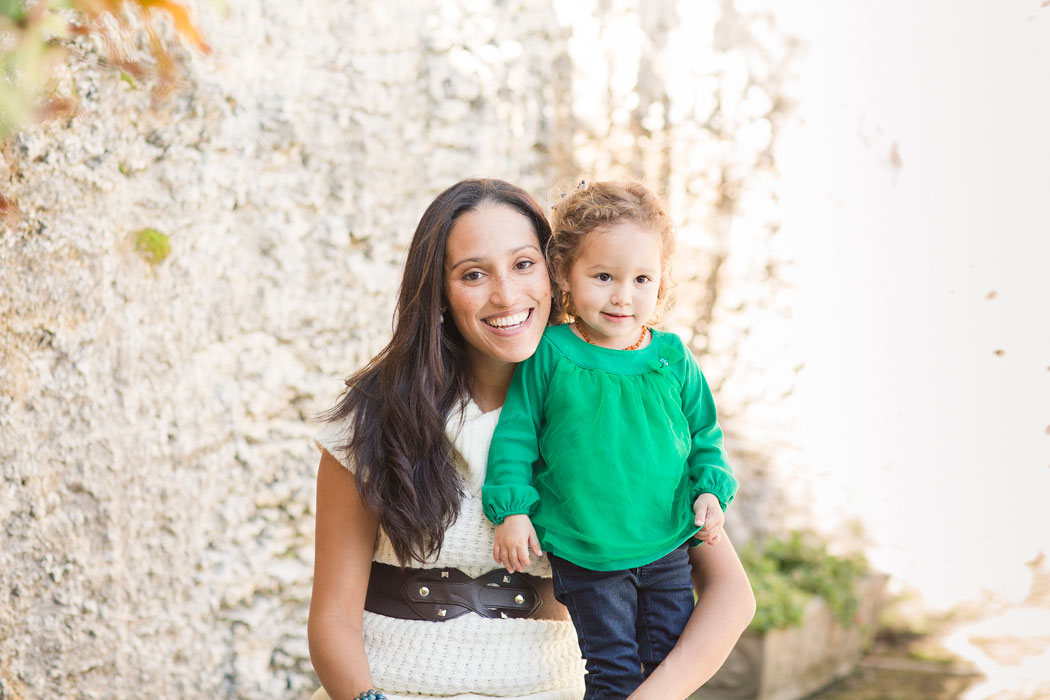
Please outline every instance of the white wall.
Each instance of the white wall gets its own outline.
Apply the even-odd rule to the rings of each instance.
[[[802,280],[796,304],[795,342],[805,345],[807,364],[800,380],[799,430],[810,463],[814,516],[831,530],[852,516],[863,528],[871,559],[936,608],[992,596],[1014,600],[1029,592],[1029,561],[1050,550],[1044,500],[1050,491],[1050,252],[1050,80],[1050,13],[1034,1],[1006,2],[779,3],[776,10],[788,32],[796,32],[810,44],[799,71],[797,121],[778,140],[784,233],[792,237]]]

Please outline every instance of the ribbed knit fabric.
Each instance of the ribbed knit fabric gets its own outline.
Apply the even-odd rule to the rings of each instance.
[[[581,700],[584,690],[584,667],[573,627],[569,621],[521,619],[486,619],[471,613],[444,623],[393,618],[364,612],[364,641],[375,685],[393,700],[424,700],[437,699],[474,700],[476,696],[540,700]],[[483,515],[480,498],[492,435],[499,417],[499,410],[484,413],[472,401],[450,418],[447,428],[466,487],[458,520],[447,530],[441,553],[419,566],[456,568],[474,577],[498,567],[492,558],[494,528]],[[353,469],[341,447],[345,442],[345,426],[326,424],[315,441],[349,469]],[[388,538],[380,531],[373,560],[397,566],[398,562]],[[539,557],[527,572],[547,578],[552,575],[546,557]]]

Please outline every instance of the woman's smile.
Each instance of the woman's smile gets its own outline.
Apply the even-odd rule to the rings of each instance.
[[[483,319],[485,323],[494,328],[501,331],[508,332],[517,331],[524,327],[527,321],[532,317],[533,309],[530,309],[522,311],[488,317]]]

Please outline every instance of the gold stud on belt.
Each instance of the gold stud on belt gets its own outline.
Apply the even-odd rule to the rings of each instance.
[[[428,587],[424,586],[419,589],[419,594],[423,597],[425,597],[429,595],[430,591]]]
[[[523,604],[525,599],[524,598],[521,594],[517,594],[514,598],[514,602],[518,604]]]

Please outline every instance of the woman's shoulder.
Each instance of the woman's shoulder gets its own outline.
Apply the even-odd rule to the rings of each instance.
[[[476,453],[487,453],[489,442],[499,415],[499,410],[484,412],[466,395],[451,411],[446,422],[446,434],[451,444],[465,457],[472,456]],[[353,422],[352,415],[328,420],[322,423],[313,437],[316,447],[331,454],[341,465],[352,472],[356,471],[349,447],[353,430]]]
[[[318,449],[328,452],[347,470],[354,471],[347,448],[351,431],[351,422],[349,418],[325,421],[314,435],[314,442]]]

